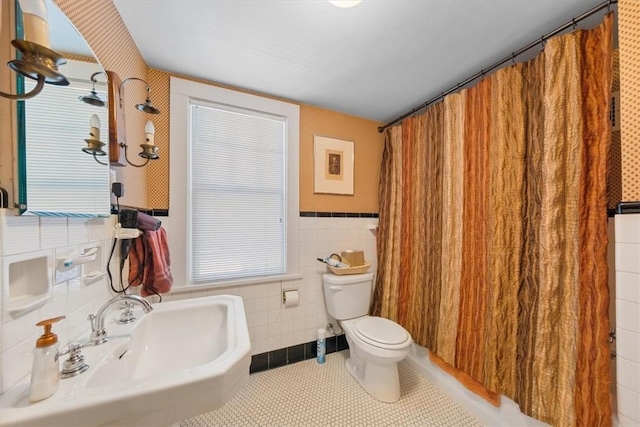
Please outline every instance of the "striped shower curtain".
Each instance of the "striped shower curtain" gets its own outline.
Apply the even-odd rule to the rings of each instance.
[[[454,371],[492,393],[512,398],[525,414],[557,426],[603,426],[611,424],[608,331],[606,168],[610,137],[609,113],[613,16],[607,15],[598,27],[551,38],[536,59],[503,68],[472,87],[446,97],[423,114],[405,119],[400,125],[388,128],[381,173],[378,248],[379,263],[372,312],[400,323],[412,334],[413,338]]]

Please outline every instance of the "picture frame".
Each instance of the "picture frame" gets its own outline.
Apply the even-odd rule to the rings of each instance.
[[[354,195],[354,142],[329,137],[314,135],[314,193],[322,194]]]

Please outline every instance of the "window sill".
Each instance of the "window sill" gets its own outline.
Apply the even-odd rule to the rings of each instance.
[[[292,274],[287,274],[271,276],[248,278],[224,281],[212,283],[207,283],[190,285],[174,286],[172,290],[165,295],[177,295],[183,293],[215,289],[238,286],[262,284],[266,283],[281,282],[299,280],[303,278],[302,274],[296,273]]]

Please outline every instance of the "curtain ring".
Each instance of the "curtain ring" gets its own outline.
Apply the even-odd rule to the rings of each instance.
[[[576,19],[574,17],[572,20],[572,27],[574,32],[576,31],[577,27]]]
[[[541,50],[545,50],[544,49],[546,45],[546,40],[544,36],[542,36],[540,41],[542,48],[541,46]]]
[[[516,58],[515,52],[512,52],[511,58],[512,62],[512,65],[515,65],[516,63],[515,57]]]
[[[607,11],[608,13],[611,12],[611,8],[612,0],[608,0],[607,5]]]

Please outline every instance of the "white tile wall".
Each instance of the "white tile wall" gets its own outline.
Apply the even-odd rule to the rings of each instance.
[[[4,256],[29,252],[40,250],[40,230],[38,217],[31,217],[25,216],[19,217],[13,216],[10,210],[4,209],[0,209],[0,225],[2,232],[0,236],[0,256]]]
[[[226,288],[218,288],[206,291],[188,292],[174,288],[175,292],[162,297],[167,301],[176,299],[193,298],[206,295],[227,294],[240,295],[243,299],[252,346],[252,354],[258,354],[315,340],[318,328],[325,327],[328,322],[337,323],[326,313],[322,284],[322,274],[327,272],[325,265],[316,260],[346,249],[363,250],[367,261],[372,265],[369,271],[376,272],[376,246],[375,233],[366,227],[377,224],[377,218],[330,218],[300,217],[299,267],[302,279],[296,280]],[[299,289],[299,303],[298,307],[284,308],[281,301],[281,290],[292,288]],[[169,218],[160,218],[170,239],[176,237],[171,235]]]
[[[300,219],[300,272],[302,279],[296,280],[193,291],[179,291],[163,296],[165,301],[221,294],[239,295],[243,298],[252,345],[252,353],[257,354],[315,340],[318,327],[325,327],[330,319],[326,311],[322,289],[322,274],[326,272],[326,267],[315,259],[346,249],[364,250],[366,261],[372,264],[370,271],[376,270],[376,252],[375,233],[366,227],[377,222],[374,218],[304,218]],[[31,367],[31,353],[40,332],[34,323],[45,318],[65,315],[66,319],[55,325],[54,332],[58,334],[61,346],[89,335],[90,326],[86,316],[95,312],[110,296],[109,285],[106,276],[87,286],[81,281],[82,267],[77,274],[53,286],[53,297],[47,304],[17,319],[5,322],[0,329],[0,391],[4,391],[29,374]],[[62,253],[70,248],[82,252],[93,243],[102,245],[102,259],[105,266],[112,246],[114,219],[71,219],[24,217],[14,217],[10,210],[0,210],[0,257],[46,249]],[[291,288],[298,288],[300,300],[298,307],[284,308],[281,301],[281,290]],[[117,288],[119,284],[118,272],[120,260],[118,247],[110,264]],[[163,226],[171,238],[169,218],[161,218]]]
[[[89,335],[90,326],[86,316],[90,313],[95,313],[102,303],[111,297],[105,277],[87,286],[82,283],[79,276],[82,271],[80,267],[72,277],[53,285],[52,297],[46,304],[15,319],[5,317],[0,330],[0,392],[5,391],[30,373],[32,360],[32,352],[37,338],[41,333],[35,323],[44,319],[64,315],[66,319],[56,324],[53,329],[58,336],[61,346],[65,346],[70,342]],[[103,251],[103,269],[111,246],[112,231],[114,224],[114,219],[91,219],[41,218],[30,216],[14,216],[12,210],[0,209],[0,255],[3,260],[9,257],[44,250],[53,250],[52,254],[70,249],[82,253],[87,248],[97,244],[109,249]],[[2,282],[0,286],[3,288],[9,284]]]
[[[615,216],[616,254],[616,322],[617,378],[617,401],[619,421],[625,426],[640,425],[640,214],[624,214]]]
[[[640,274],[621,272],[616,272],[616,297],[621,300],[639,304],[640,302]]]

